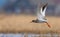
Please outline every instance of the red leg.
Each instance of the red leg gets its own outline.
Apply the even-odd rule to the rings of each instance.
[[[52,27],[47,23],[49,22],[45,22],[50,29]]]

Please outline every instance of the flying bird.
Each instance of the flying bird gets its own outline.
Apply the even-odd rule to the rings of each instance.
[[[47,4],[45,4],[45,5],[40,8],[40,10],[38,7],[37,14],[37,19],[36,20],[32,20],[32,22],[39,23],[46,23],[50,29],[51,26],[49,25],[45,16],[45,13],[47,8]]]

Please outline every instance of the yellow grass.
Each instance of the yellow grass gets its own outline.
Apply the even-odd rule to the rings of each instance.
[[[59,33],[60,31],[60,17],[49,17],[51,16],[47,17],[49,16],[45,17],[48,19],[48,23],[52,26],[51,27],[50,29],[45,23],[31,23],[32,20],[37,18],[35,17],[37,16],[25,15],[17,15],[19,16],[13,15],[9,16],[5,15],[0,15],[0,32],[25,32],[38,33],[42,33],[55,32]]]

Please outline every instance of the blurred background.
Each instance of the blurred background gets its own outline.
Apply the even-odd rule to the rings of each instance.
[[[60,14],[60,0],[0,0],[0,13],[4,13],[11,14],[12,13],[19,14],[23,13],[28,14],[35,14],[37,11],[37,4],[40,3],[40,5],[46,3],[48,3],[48,7],[46,13],[46,14],[51,16],[51,15],[55,16],[59,16]]]
[[[14,13],[19,14],[23,13],[28,14],[35,14],[37,11],[37,4],[40,3],[40,5],[46,3],[48,3],[48,7],[46,13],[47,15],[51,15],[56,16],[54,15],[59,16],[60,14],[60,0],[0,0],[0,13],[5,13],[9,14]]]
[[[60,0],[0,0],[0,15],[1,13],[4,13],[4,14],[16,14],[16,15],[19,15],[23,13],[23,14],[28,14],[29,15],[29,14],[35,15],[37,11],[38,5],[41,6],[42,4],[48,3],[47,11],[46,11],[46,15],[48,15],[48,16],[60,16]],[[24,37],[25,35],[24,33],[21,33],[21,34],[4,34],[4,33],[0,34],[0,37]],[[53,31],[54,29],[58,29],[60,25],[59,23],[60,23],[60,21],[59,21],[60,18],[59,19],[55,19],[55,17],[54,18],[51,17],[51,18],[48,18],[51,19],[50,21],[52,21],[50,23],[52,22],[53,24],[52,25],[55,26],[55,27],[53,27]],[[36,37],[36,36],[39,36],[40,37],[40,34],[27,34],[28,35],[28,37]],[[4,29],[5,26],[7,28],[7,31],[10,26],[10,24],[8,24],[6,25],[6,24],[2,24],[3,28]],[[52,33],[49,33],[44,36],[47,36],[47,37],[51,35],[53,37],[53,35],[58,35],[58,34],[55,34],[53,33],[53,35],[52,35]],[[9,19],[10,21],[9,22],[11,21],[12,23],[14,23],[14,25],[11,25],[14,29],[16,21],[13,21],[13,22]],[[21,20],[20,20],[20,15],[17,23],[19,22],[20,23]],[[7,23],[8,21],[7,22],[5,20],[0,22],[1,22],[5,23],[6,22]],[[36,24],[37,27],[36,27],[36,30],[37,28],[39,29],[38,27],[40,26]],[[25,21],[25,19],[21,15],[22,19],[24,19],[23,21]],[[18,18],[18,17],[13,17],[13,18]],[[8,18],[6,18],[8,20],[9,17]],[[15,20],[15,19],[12,19],[12,20]],[[58,22],[55,22],[55,20]],[[35,24],[32,26],[33,27]],[[11,19],[12,17],[10,17]],[[43,36],[43,34],[41,34]],[[56,36],[54,36],[54,37],[56,37]],[[44,29],[44,28],[41,28]],[[19,25],[18,26],[19,27]],[[23,27],[24,27],[25,25]],[[20,27],[22,27],[20,26]],[[19,29],[19,28],[17,30]],[[4,17],[5,18],[5,17]],[[1,19],[1,18],[0,18]],[[16,19],[17,20],[17,19]],[[20,21],[19,21],[20,20]],[[54,20],[54,21],[53,20]],[[5,22],[4,21],[5,21]],[[15,22],[15,23],[14,22]],[[53,22],[54,22],[54,23]],[[17,25],[16,25],[17,26]],[[30,26],[30,25],[29,25]],[[42,26],[43,26],[43,25]],[[55,26],[56,25],[56,26]],[[27,26],[26,26],[27,27]],[[57,27],[56,26],[57,26]],[[55,27],[56,27],[56,28]],[[58,28],[57,28],[58,27]],[[23,28],[24,29],[24,28]],[[34,28],[35,29],[35,28]],[[59,36],[60,36],[60,35]]]

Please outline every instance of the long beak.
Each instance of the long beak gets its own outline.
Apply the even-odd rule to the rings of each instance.
[[[45,22],[50,29],[52,27],[47,23],[49,22]]]

